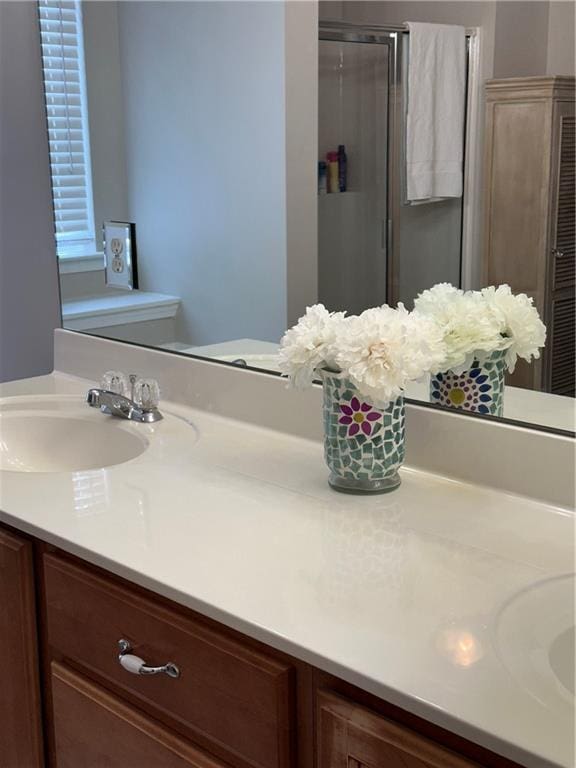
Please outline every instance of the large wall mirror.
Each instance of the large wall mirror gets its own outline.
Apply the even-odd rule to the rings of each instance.
[[[542,357],[529,365],[521,361],[506,383],[503,418],[565,432],[574,431],[574,3],[568,2],[384,2],[186,2],[39,0],[39,10],[64,328],[278,374],[278,341],[311,303],[322,302],[329,309],[359,313],[368,307],[403,302],[409,310],[420,292],[442,281],[467,290],[504,283],[532,298],[549,332]],[[412,193],[407,112],[420,84],[410,89],[410,28],[407,21],[456,25],[462,30],[464,54],[449,98],[461,111],[461,122],[443,121],[460,175],[447,193],[422,200]],[[429,384],[424,380],[405,393],[410,399],[430,403]],[[430,82],[427,90],[446,93],[446,82]]]

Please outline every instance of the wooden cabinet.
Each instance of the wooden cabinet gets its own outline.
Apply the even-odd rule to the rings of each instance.
[[[38,768],[44,764],[43,755],[35,599],[32,543],[23,538],[0,527],[0,768]]]
[[[52,664],[51,680],[53,707],[53,720],[58,768],[98,768],[102,765],[111,768],[225,768],[225,764],[215,760],[103,689],[59,664]]]
[[[0,768],[41,768],[45,764],[50,768],[285,768],[502,768],[518,766],[339,680],[112,575],[0,526]],[[153,666],[172,661],[180,668],[180,676],[130,674],[118,661],[119,639],[129,640],[132,651]],[[38,679],[46,681],[41,692]]]
[[[478,764],[469,761],[442,747],[426,738],[363,707],[326,691],[320,691],[318,698],[318,723],[317,768],[479,768]]]
[[[486,285],[508,283],[515,292],[523,292],[532,297],[548,330],[547,342],[541,359],[529,365],[520,359],[516,371],[509,378],[509,384],[565,395],[575,394],[575,148],[575,77],[530,77],[488,81],[486,88],[484,280]]]

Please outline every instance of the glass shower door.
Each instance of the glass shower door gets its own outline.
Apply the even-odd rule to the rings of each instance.
[[[347,310],[351,315],[386,302],[387,260],[387,196],[388,156],[389,46],[383,43],[354,42],[319,39],[319,134],[318,138],[319,162],[327,163],[328,153],[335,153],[343,144],[346,154],[346,171],[345,190],[339,191],[338,185],[331,191],[325,191],[323,183],[319,184],[318,205],[318,237],[319,299],[330,310]]]

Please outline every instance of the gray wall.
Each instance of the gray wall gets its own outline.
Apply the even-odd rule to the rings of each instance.
[[[320,18],[343,18],[348,21],[382,23],[397,23],[405,21],[424,21],[482,27],[482,70],[485,77],[507,77],[555,74],[574,74],[575,3],[570,0],[469,0],[458,2],[450,0],[344,0],[340,2],[320,1]]]
[[[575,75],[575,28],[576,24],[575,13],[576,4],[572,0],[550,1],[548,28],[547,75]]]
[[[53,363],[52,329],[60,325],[57,270],[50,183],[47,134],[43,97],[40,50],[36,4],[31,2],[0,2],[0,382],[51,372]]]
[[[285,5],[285,67],[286,111],[286,180],[287,316],[284,327],[292,326],[304,312],[306,307],[318,301],[317,208],[318,78],[315,74],[318,67],[318,3],[289,0]]]
[[[505,0],[496,3],[494,61],[493,77],[498,78],[545,75],[547,70],[548,28],[549,3],[536,1]]]
[[[183,303],[179,313],[177,339],[185,342],[202,344],[243,337],[277,340],[286,328],[285,28],[283,3],[259,2],[132,2],[119,4],[120,35],[130,216],[137,226],[141,288],[181,296]]]
[[[118,4],[111,0],[91,0],[82,4],[83,29],[90,141],[95,230],[97,249],[102,250],[102,223],[107,220],[129,220],[126,170],[122,81],[120,75],[120,46],[118,24]]]

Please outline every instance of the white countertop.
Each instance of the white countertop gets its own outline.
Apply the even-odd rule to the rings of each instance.
[[[401,487],[390,495],[363,497],[336,494],[327,485],[321,444],[164,402],[165,420],[153,425],[127,425],[148,437],[151,447],[135,460],[109,469],[53,474],[0,472],[0,520],[12,525],[329,672],[433,722],[528,766],[573,766],[573,700],[551,684],[535,696],[530,684],[503,665],[496,637],[500,610],[514,594],[534,583],[573,570],[574,516],[567,510],[404,468]],[[90,383],[73,377],[55,374],[0,386],[0,396],[62,393],[78,396],[78,408]],[[93,410],[93,418],[108,418]]]

